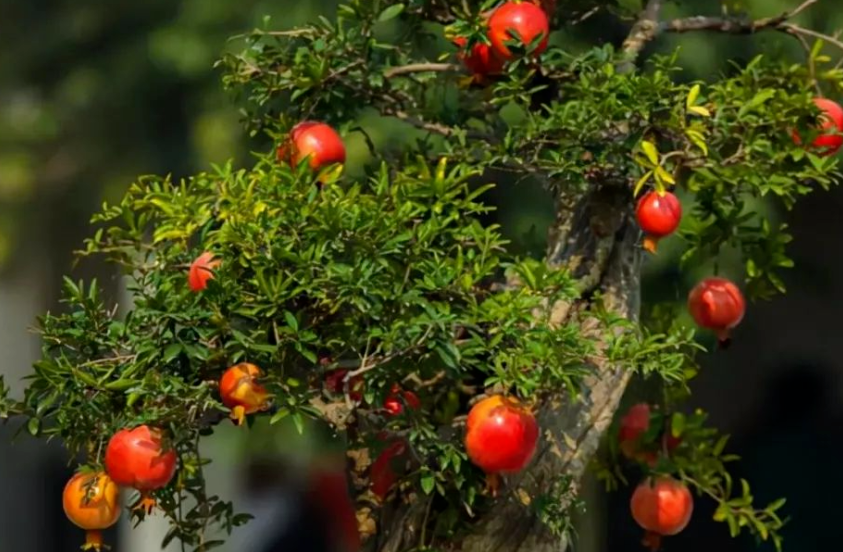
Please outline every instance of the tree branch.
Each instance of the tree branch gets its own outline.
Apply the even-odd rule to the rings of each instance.
[[[752,20],[744,20],[732,18],[718,17],[698,16],[676,19],[662,23],[659,29],[660,31],[675,32],[679,33],[704,30],[735,34],[750,34],[767,29],[781,29],[787,20],[797,15],[818,2],[820,0],[806,0],[794,10],[786,11],[776,16]]]
[[[459,65],[447,63],[418,63],[401,66],[392,67],[384,71],[384,77],[388,79],[399,76],[423,72],[459,72],[463,69]]]
[[[662,5],[662,0],[649,0],[645,8],[630,31],[622,46],[622,49],[625,55],[625,60],[619,67],[619,71],[624,72],[632,71],[635,61],[646,44],[653,40],[657,34],[659,29],[659,16]]]

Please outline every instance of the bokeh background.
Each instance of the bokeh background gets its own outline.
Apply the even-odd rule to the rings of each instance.
[[[125,301],[119,276],[96,264],[73,265],[73,251],[88,234],[87,218],[105,200],[117,200],[137,175],[155,173],[190,174],[232,157],[245,164],[255,143],[241,130],[238,108],[223,92],[214,62],[225,49],[239,47],[227,37],[261,25],[267,15],[275,28],[287,28],[335,10],[335,0],[0,0],[0,370],[18,395],[41,344],[29,330],[38,314],[56,308],[62,275],[100,278],[118,299]],[[843,480],[839,465],[841,438],[843,267],[838,236],[843,235],[843,189],[808,197],[789,214],[758,204],[772,218],[788,220],[796,239],[790,250],[797,266],[787,274],[788,296],[752,306],[729,351],[709,354],[696,384],[695,405],[710,410],[713,423],[732,434],[731,449],[744,457],[738,472],[752,481],[758,500],[787,496],[791,522],[785,530],[786,550],[799,552],[831,548],[839,542],[836,526]],[[208,473],[213,491],[235,499],[238,510],[254,513],[256,520],[236,533],[222,551],[272,552],[287,549],[322,552],[314,539],[323,521],[301,501],[301,471],[317,452],[316,438],[300,439],[292,428],[258,425],[250,433],[224,427],[204,446],[215,461]],[[0,552],[68,552],[77,549],[81,534],[63,518],[60,493],[73,468],[58,442],[47,444],[22,435],[11,441],[18,428],[13,421],[0,428]],[[797,41],[771,32],[754,36],[722,37],[710,34],[663,37],[654,49],[666,51],[680,45],[684,79],[712,78],[728,69],[728,59],[747,60],[763,50],[798,61],[802,53]],[[606,494],[592,481],[587,486],[588,512],[578,520],[577,551],[639,551],[640,532],[627,514],[628,490]],[[520,248],[540,247],[550,214],[543,190],[515,186],[503,179],[490,198],[503,207],[496,215]],[[701,500],[688,531],[667,543],[667,550],[732,552],[757,549],[752,539],[730,539],[725,527],[710,521],[712,508]],[[658,257],[647,262],[646,297],[681,300],[699,274],[682,274],[676,269],[681,243],[670,239]],[[595,43],[622,41],[625,26],[599,14],[573,32],[554,37],[557,42],[577,51]],[[167,522],[155,519],[134,530],[124,522],[108,536],[119,552],[158,551]],[[800,23],[828,33],[843,27],[843,7],[838,0],[824,0],[800,17]],[[394,122],[366,116],[362,123],[377,144],[387,144],[406,132]],[[796,0],[755,0],[746,6],[754,16],[772,15],[797,4]],[[719,2],[684,0],[667,14],[720,13]],[[349,138],[350,166],[360,166],[368,150],[357,135]],[[648,390],[633,388],[629,401]]]

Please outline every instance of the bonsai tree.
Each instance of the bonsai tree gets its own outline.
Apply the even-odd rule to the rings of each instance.
[[[63,496],[69,518],[88,532],[88,548],[102,547],[101,530],[115,522],[115,486],[139,490],[132,516],[140,521],[156,507],[171,520],[170,539],[202,552],[218,544],[211,531],[243,525],[250,517],[206,491],[199,443],[222,423],[248,424],[258,416],[327,424],[347,450],[349,507],[332,509],[346,548],[386,552],[432,550],[545,552],[566,547],[580,478],[591,465],[609,486],[636,486],[630,507],[650,549],[688,525],[695,500],[712,500],[732,535],[747,531],[781,548],[782,502],[755,504],[747,481],[732,481],[725,439],[692,404],[690,389],[704,347],[695,334],[697,327],[725,348],[752,302],[785,292],[779,271],[789,267],[787,226],[770,222],[757,207],[761,198],[789,209],[799,197],[837,182],[843,111],[821,93],[840,91],[843,73],[821,52],[822,34],[791,22],[818,0],[758,19],[736,13],[665,19],[662,0],[649,0],[640,13],[628,12],[614,2],[387,0],[347,0],[332,18],[291,30],[258,29],[241,38],[242,51],[223,58],[224,84],[239,97],[251,135],[267,138],[249,167],[225,162],[183,181],[148,175],[132,185],[123,199],[93,216],[94,232],[78,254],[103,257],[124,271],[135,302],[125,310],[102,299],[97,284],[64,280],[64,309],[38,320],[45,347],[20,402],[0,386],[0,416],[22,416],[31,435],[61,439],[81,468]],[[802,62],[761,55],[710,82],[686,82],[677,70],[682,54],[642,57],[645,47],[667,32],[785,33],[806,46]],[[515,187],[531,181],[545,187],[556,211],[543,255],[519,254],[491,218],[488,190],[504,179]],[[710,273],[689,292],[686,305],[641,303],[641,270],[661,239],[682,249],[681,269]],[[560,46],[589,17],[633,18],[623,43],[572,50]],[[371,112],[407,127],[407,141],[377,146],[357,120]],[[616,412],[632,377],[652,381],[659,398]],[[371,150],[366,165],[346,170],[346,139],[361,134]]]

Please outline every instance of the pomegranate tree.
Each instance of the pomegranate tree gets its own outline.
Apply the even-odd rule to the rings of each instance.
[[[320,427],[345,454],[345,479],[332,472],[313,486],[350,544],[372,552],[517,550],[524,552],[565,549],[578,482],[591,465],[610,488],[653,475],[652,484],[636,492],[635,515],[654,535],[670,534],[685,520],[683,481],[715,504],[718,521],[780,545],[779,503],[759,505],[745,485],[727,485],[732,450],[693,405],[691,392],[704,350],[677,297],[677,283],[708,267],[720,267],[735,279],[706,278],[690,292],[687,305],[696,324],[726,339],[753,300],[783,292],[782,271],[790,266],[787,225],[767,217],[758,202],[789,208],[805,194],[843,181],[838,158],[816,154],[839,147],[835,106],[811,100],[814,89],[843,90],[843,73],[821,67],[822,54],[800,63],[770,55],[730,66],[704,82],[689,82],[682,52],[645,61],[663,35],[700,29],[759,35],[769,30],[814,40],[817,32],[788,24],[790,11],[757,19],[684,18],[662,12],[664,1],[593,11],[593,3],[515,0],[344,0],[336,13],[293,29],[260,28],[232,42],[219,66],[246,122],[248,159],[222,160],[183,180],[147,175],[94,216],[95,229],[79,254],[104,259],[121,271],[132,299],[117,306],[91,282],[65,279],[61,307],[38,320],[44,350],[19,401],[0,384],[0,418],[19,415],[30,434],[60,440],[74,460],[159,500],[156,511],[169,521],[184,548],[195,549],[249,519],[206,487],[204,440],[229,419],[269,433],[277,423],[304,433]],[[654,394],[620,419],[619,446],[601,446],[630,381]],[[806,148],[787,139],[792,127],[817,115],[823,109],[821,142]],[[547,216],[525,216],[528,194],[512,188],[528,182],[546,192]],[[682,217],[683,237],[654,259],[641,250],[674,233]],[[101,510],[92,524],[69,508],[80,524],[96,530],[112,521],[113,510]],[[284,457],[304,453],[287,440],[269,439]],[[134,523],[146,517],[141,510],[129,512]],[[672,516],[659,517],[663,499]],[[462,58],[453,58],[455,36]]]

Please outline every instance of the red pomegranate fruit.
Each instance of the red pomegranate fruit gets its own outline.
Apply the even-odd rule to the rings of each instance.
[[[475,82],[483,82],[487,77],[500,74],[503,69],[504,65],[503,61],[496,56],[489,45],[481,42],[476,42],[470,50],[466,50],[467,39],[463,37],[457,37],[453,41],[461,50],[458,57],[463,64],[474,77]]]
[[[651,406],[646,403],[640,403],[630,407],[621,419],[618,437],[620,451],[628,458],[642,462],[654,467],[658,460],[658,453],[654,450],[642,450],[641,437],[650,430],[651,418]],[[664,447],[669,453],[681,444],[681,438],[675,437],[669,432],[665,431],[662,435],[659,451]]]
[[[208,281],[214,278],[213,271],[220,266],[221,261],[214,259],[214,255],[210,252],[204,252],[194,260],[189,269],[188,276],[188,284],[190,289],[194,292],[200,292],[207,288]]]
[[[675,535],[681,532],[688,524],[693,513],[693,498],[687,486],[671,477],[662,476],[647,479],[638,485],[632,496],[630,504],[632,515],[637,524],[647,532],[644,543],[654,550],[659,550],[661,537]]]
[[[370,483],[372,492],[377,496],[380,501],[384,500],[398,479],[398,473],[400,470],[398,465],[407,451],[405,441],[398,439],[391,443],[384,449],[380,453],[372,464],[370,470]]]
[[[645,235],[643,245],[644,249],[652,253],[656,252],[659,240],[672,234],[679,226],[682,214],[681,204],[676,196],[669,192],[660,193],[656,191],[650,191],[639,200],[636,209],[636,216],[638,223]]]
[[[421,404],[417,395],[411,391],[403,391],[398,384],[392,386],[389,396],[385,399],[383,407],[389,415],[394,416],[401,415],[404,411],[405,405],[414,410],[418,409]]]
[[[550,30],[548,17],[541,7],[529,2],[523,2],[507,1],[495,10],[489,20],[489,36],[494,54],[503,61],[511,61],[516,55],[508,48],[507,43],[514,39],[513,30],[518,36],[525,48],[536,40],[542,38],[532,53],[537,56],[547,48]]]
[[[811,147],[816,150],[820,155],[829,156],[838,152],[843,144],[843,108],[837,103],[831,100],[824,98],[814,98],[814,103],[822,112],[819,118],[821,134],[811,143]],[[802,140],[797,132],[793,130],[792,137],[797,145],[801,144]]]
[[[288,140],[277,149],[277,157],[279,161],[289,163],[294,167],[307,158],[309,165],[314,171],[330,165],[346,163],[346,150],[342,138],[333,128],[324,123],[308,121],[297,124],[291,131]]]
[[[715,331],[722,346],[727,345],[730,337],[730,330],[737,326],[743,318],[745,311],[745,299],[739,288],[728,279],[716,277],[709,277],[698,283],[691,291],[688,298],[688,308],[697,325]]]
[[[324,517],[324,529],[333,549],[342,552],[358,552],[361,544],[354,504],[350,496],[347,476],[342,463],[325,462],[324,465],[319,465],[310,469],[305,499],[308,506]]]
[[[536,449],[539,432],[537,422],[532,414],[514,398],[495,395],[479,402],[472,407],[467,418],[465,444],[470,460],[488,474],[499,474],[514,473],[523,469],[530,461]]]
[[[231,367],[223,374],[219,386],[222,403],[232,410],[230,416],[236,425],[242,425],[247,415],[268,409],[270,405],[270,396],[265,387],[257,382],[262,375],[261,370],[255,365],[243,362]]]
[[[122,429],[113,435],[106,448],[104,461],[106,470],[110,478],[119,485],[136,489],[141,492],[141,499],[137,507],[151,513],[156,503],[150,494],[156,490],[166,487],[172,479],[176,471],[177,457],[176,452],[165,444],[162,431],[156,428],[150,428],[145,424],[132,429]]]

